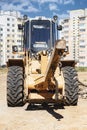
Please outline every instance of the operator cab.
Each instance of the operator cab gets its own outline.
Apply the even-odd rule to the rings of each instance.
[[[37,18],[39,19],[32,19],[26,22],[25,25],[24,32],[25,38],[24,42],[25,46],[25,48],[30,50],[32,53],[36,53],[43,50],[49,50],[53,48],[54,46],[54,44],[57,38],[57,29],[54,28],[56,28],[56,24],[53,20],[49,19],[45,19],[41,18],[43,19]]]
[[[33,52],[37,52],[42,50],[46,50],[49,49],[50,45],[50,21],[46,20],[41,21],[43,20],[32,20],[31,23],[31,49]]]

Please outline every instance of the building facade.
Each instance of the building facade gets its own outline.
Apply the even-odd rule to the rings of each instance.
[[[8,59],[15,58],[15,56],[16,55],[12,54],[12,46],[14,45],[18,45],[19,49],[21,48],[21,41],[22,31],[18,30],[18,24],[22,24],[21,14],[19,12],[13,11],[0,11],[0,66],[6,65],[6,61],[7,63]]]
[[[63,37],[66,41],[67,46],[69,46],[69,55],[65,58],[71,59],[69,60],[73,59],[77,61],[77,63],[78,61],[77,66],[83,67],[87,67],[87,9],[79,9],[81,10],[76,10],[70,11],[70,17],[67,19],[62,20],[61,24],[63,25],[63,29],[61,33],[61,37]]]

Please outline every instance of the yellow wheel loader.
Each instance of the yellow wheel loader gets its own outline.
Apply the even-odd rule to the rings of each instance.
[[[63,60],[64,55],[65,57],[66,49],[66,41],[63,39],[58,40],[58,30],[61,30],[61,26],[58,26],[56,17],[53,18],[55,19],[49,19],[41,17],[37,17],[39,18],[35,18],[27,20],[26,19],[21,28],[19,25],[19,29],[22,29],[24,36],[23,48],[21,52],[20,53],[17,46],[13,46],[13,53],[20,55],[20,58],[13,59],[9,59],[7,63],[8,68],[7,81],[7,105],[10,107],[22,106],[23,105],[27,102],[32,103],[63,103],[66,105],[77,105],[78,99],[78,79],[77,74],[75,68],[75,61],[73,60],[69,61]]]

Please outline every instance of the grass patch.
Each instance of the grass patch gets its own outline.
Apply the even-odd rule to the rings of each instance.
[[[87,72],[87,67],[76,67],[76,70],[79,72]]]

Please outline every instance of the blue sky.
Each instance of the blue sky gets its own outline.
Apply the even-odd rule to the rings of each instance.
[[[23,14],[26,14],[30,17],[40,16],[53,17],[53,15],[57,14],[59,18],[64,18],[69,16],[69,12],[70,10],[81,9],[87,8],[87,0],[0,0],[0,9],[3,10],[14,10],[19,11]]]

